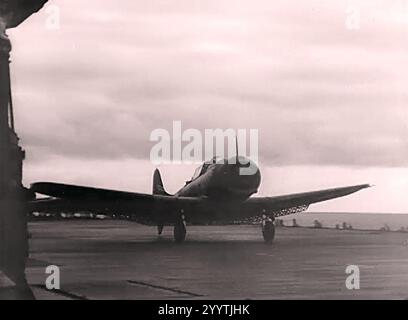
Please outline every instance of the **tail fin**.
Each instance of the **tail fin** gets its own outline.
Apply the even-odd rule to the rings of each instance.
[[[153,179],[153,194],[158,195],[170,195],[165,191],[160,173],[158,169],[157,168],[154,172]]]

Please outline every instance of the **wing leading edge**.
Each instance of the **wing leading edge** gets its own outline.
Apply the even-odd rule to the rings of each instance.
[[[87,187],[53,183],[36,183],[31,186],[31,191],[53,197],[49,199],[37,200],[30,202],[31,211],[50,211],[54,212],[66,210],[71,211],[96,211],[108,213],[124,213],[136,216],[149,216],[159,218],[165,216],[171,220],[172,214],[182,211],[187,216],[193,217],[203,216],[202,212],[222,211],[221,215],[214,216],[220,219],[237,219],[253,217],[264,213],[276,216],[286,215],[306,210],[311,204],[345,196],[369,187],[371,185],[365,184],[300,193],[269,197],[254,197],[242,202],[229,201],[221,203],[206,198],[178,197],[162,195],[153,195]]]
[[[244,205],[249,207],[252,210],[271,212],[277,212],[293,208],[306,208],[311,204],[329,200],[345,196],[370,187],[369,183],[360,185],[350,186],[345,187],[335,188],[292,194],[270,197],[254,197],[247,200]]]
[[[29,202],[30,211],[48,212],[81,211],[95,212],[109,214],[126,214],[134,216],[147,217],[164,213],[168,214],[170,218],[171,213],[177,212],[178,208],[183,207],[187,209],[191,209],[201,202],[201,198],[179,197],[163,195],[154,195],[88,187],[46,182],[41,182],[32,184],[30,190],[36,193],[47,196],[52,198],[40,199]]]
[[[361,185],[350,186],[344,187],[327,189],[307,192],[269,197],[252,197],[243,202],[238,204],[236,203],[227,204],[223,206],[224,214],[220,215],[224,220],[239,220],[259,216],[263,214],[276,217],[288,215],[305,211],[312,204],[349,195],[371,186],[367,184],[363,184]]]

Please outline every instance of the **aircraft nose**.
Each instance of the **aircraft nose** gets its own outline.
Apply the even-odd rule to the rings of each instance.
[[[254,162],[250,160],[243,157],[239,157],[239,159],[229,159],[228,162],[227,169],[230,182],[230,187],[238,192],[247,194],[251,194],[256,193],[260,184],[261,177],[259,168]]]

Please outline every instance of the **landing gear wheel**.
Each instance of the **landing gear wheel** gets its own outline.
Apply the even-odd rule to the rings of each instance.
[[[158,235],[161,235],[163,230],[164,226],[163,224],[159,224],[157,227],[158,233]]]
[[[185,240],[186,236],[186,224],[184,218],[184,216],[181,217],[175,222],[174,227],[174,238],[175,242],[180,243],[181,243]]]
[[[269,220],[266,221],[262,223],[262,231],[263,237],[265,242],[270,244],[271,243],[273,242],[275,234],[275,227],[273,221]]]

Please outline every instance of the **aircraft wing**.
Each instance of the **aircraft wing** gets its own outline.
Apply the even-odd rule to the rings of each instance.
[[[350,186],[344,187],[327,189],[315,191],[270,197],[254,197],[247,200],[241,205],[241,214],[245,217],[253,215],[253,213],[258,212],[258,214],[267,213],[267,214],[274,213],[275,217],[282,216],[304,211],[312,204],[348,195],[369,187],[369,184],[363,184],[361,185]]]
[[[31,185],[30,191],[51,197],[51,198],[33,200],[29,203],[30,211],[47,212],[51,213],[56,212],[78,212],[82,211],[107,214],[124,214],[143,217],[150,217],[154,214],[166,214],[170,215],[175,212],[181,207],[187,210],[201,202],[201,198],[179,197],[147,194],[112,190],[47,182],[39,182]]]
[[[178,197],[162,195],[153,195],[87,187],[53,183],[36,183],[31,186],[31,191],[52,197],[47,199],[40,199],[30,202],[30,210],[44,212],[73,212],[84,211],[108,214],[122,214],[168,221],[172,221],[175,214],[182,212],[193,221],[199,221],[209,217],[213,220],[236,220],[248,218],[265,214],[272,215],[276,217],[296,213],[306,210],[310,204],[316,203],[348,195],[371,186],[367,184],[337,188],[270,197],[254,197],[242,202],[230,201],[225,202],[210,200],[206,198],[186,197]],[[217,210],[220,214],[211,215]]]

